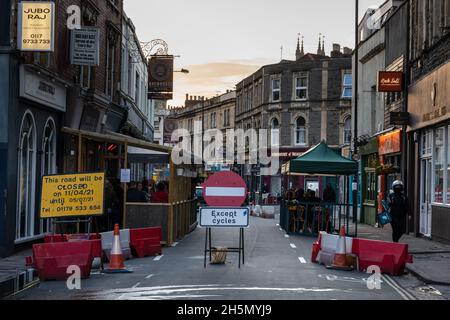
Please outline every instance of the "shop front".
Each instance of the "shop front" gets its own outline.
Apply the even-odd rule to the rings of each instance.
[[[371,225],[376,225],[378,183],[377,174],[376,170],[379,165],[378,144],[378,138],[374,137],[368,141],[365,145],[360,147],[361,161],[362,168],[361,173],[362,198],[361,213],[361,222]]]
[[[450,72],[450,61],[410,87],[409,92],[409,111],[411,115],[411,124],[408,128],[408,134],[409,146],[411,155],[408,160],[408,175],[409,181],[414,181],[414,187],[407,190],[414,209],[415,230],[417,234],[440,241],[450,242],[450,114],[448,110],[450,103],[450,81],[448,76]]]
[[[382,135],[378,137],[379,143],[379,165],[376,170],[378,178],[377,212],[380,214],[384,212],[384,209],[382,205],[382,200],[386,199],[389,194],[393,192],[392,187],[394,181],[401,179],[401,138],[402,130],[396,130]]]

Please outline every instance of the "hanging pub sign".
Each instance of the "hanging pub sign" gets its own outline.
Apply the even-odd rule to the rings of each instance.
[[[409,125],[410,123],[410,116],[408,112],[390,112],[390,124],[393,125]]]
[[[378,92],[402,92],[404,88],[403,87],[403,73],[401,72],[384,71],[380,71],[378,75]]]
[[[401,152],[401,130],[397,130],[390,133],[385,134],[379,137],[379,148],[378,152],[380,156],[383,155],[392,154]]]
[[[99,66],[99,29],[90,27],[89,28],[85,28],[72,30],[71,35],[71,47],[70,56],[71,64],[75,65],[94,66]]]
[[[55,8],[54,2],[35,2],[23,1],[18,4],[18,50],[23,51],[50,52],[54,52]]]
[[[148,62],[148,98],[158,100],[171,100],[173,97],[173,80],[174,58],[172,55],[152,55]]]

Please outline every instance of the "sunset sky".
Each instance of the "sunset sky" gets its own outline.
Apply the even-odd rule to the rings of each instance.
[[[281,60],[281,46],[283,46],[283,59],[294,59],[298,32],[304,36],[305,51],[315,53],[317,49],[319,33],[324,34],[327,55],[331,50],[332,43],[338,43],[342,46],[354,48],[354,0],[279,0],[275,1],[259,0],[124,0],[124,7],[127,14],[133,21],[140,41],[149,41],[155,39],[163,39],[169,44],[169,53],[181,56],[175,59],[175,70],[188,69],[190,74],[175,73],[174,100],[169,101],[169,105],[180,106],[184,104],[185,94],[210,97],[234,88],[238,82],[265,64],[277,63]],[[382,4],[383,0],[360,0],[361,17],[369,6]]]

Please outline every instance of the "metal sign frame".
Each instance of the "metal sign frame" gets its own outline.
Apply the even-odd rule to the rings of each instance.
[[[206,231],[205,243],[204,258],[204,267],[206,270],[207,264],[207,257],[209,252],[209,261],[212,262],[212,253],[214,252],[239,253],[239,259],[238,266],[240,270],[241,264],[245,266],[245,243],[244,228],[240,228],[239,235],[239,248],[228,248],[225,250],[220,250],[212,249],[212,228],[207,228]]]

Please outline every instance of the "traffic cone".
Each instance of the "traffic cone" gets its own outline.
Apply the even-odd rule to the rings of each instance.
[[[353,266],[351,266],[347,263],[346,242],[345,227],[341,227],[337,246],[332,265],[326,268],[330,269],[334,269],[346,271],[350,271],[353,270]]]
[[[113,243],[110,256],[110,261],[108,269],[103,270],[103,273],[132,273],[125,267],[124,263],[124,259],[121,248],[120,243],[120,233],[119,224],[116,224],[114,228],[114,232]]]

